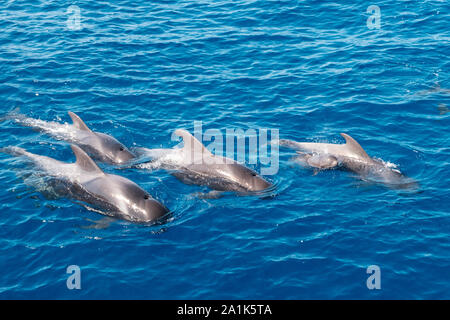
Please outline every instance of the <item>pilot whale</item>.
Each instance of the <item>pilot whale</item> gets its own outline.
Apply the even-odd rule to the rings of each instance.
[[[358,174],[361,178],[376,182],[378,182],[395,187],[410,187],[416,185],[415,181],[405,176],[397,169],[389,166],[384,162],[378,159],[370,157],[364,150],[357,141],[347,134],[341,133],[346,142],[345,144],[316,143],[300,142],[284,139],[279,140],[280,145],[296,149],[298,154],[295,160],[299,161],[316,170],[335,169],[345,169]]]
[[[187,184],[206,186],[217,191],[233,191],[243,193],[250,192],[263,191],[273,185],[260,176],[254,171],[229,158],[218,156],[213,154],[198,140],[187,131],[182,129],[178,129],[173,133],[182,138],[184,144],[183,148],[161,149],[152,149],[140,148],[139,154],[149,157],[153,163],[157,162],[162,168],[169,170],[169,172],[181,181]],[[145,168],[145,164],[141,164],[134,167],[141,168]]]
[[[73,125],[66,124],[62,124],[55,122],[49,122],[24,116],[20,114],[12,114],[8,116],[18,124],[32,128],[50,135],[54,138],[75,144],[81,148],[96,160],[111,164],[122,164],[135,158],[135,155],[122,144],[112,136],[102,133],[92,131],[83,121],[79,116],[74,113],[69,111],[68,113],[73,122]]]
[[[90,157],[78,146],[72,145],[71,148],[76,157],[76,163],[69,163],[61,162],[52,158],[31,153],[19,147],[9,147],[1,149],[0,151],[16,156],[24,156],[29,159],[48,177],[50,177],[53,184],[57,184],[60,190],[63,190],[65,196],[93,206],[100,209],[103,214],[117,218],[135,222],[141,222],[145,223],[154,221],[159,219],[166,215],[169,211],[166,207],[156,200],[147,192],[133,182],[123,177],[116,175],[104,173]]]

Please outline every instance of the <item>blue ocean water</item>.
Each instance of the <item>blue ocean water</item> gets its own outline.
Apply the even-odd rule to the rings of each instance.
[[[18,108],[25,115],[47,121],[70,122],[66,111],[76,111],[94,130],[113,135],[128,146],[152,148],[172,147],[171,134],[177,127],[192,131],[194,121],[202,121],[205,130],[276,128],[284,139],[341,143],[340,131],[353,135],[369,154],[392,164],[419,183],[419,190],[411,192],[363,182],[344,171],[311,172],[291,162],[293,151],[281,148],[278,175],[266,177],[277,184],[277,195],[269,199],[228,194],[218,199],[203,199],[192,194],[206,189],[184,184],[163,170],[119,170],[103,165],[104,170],[125,176],[139,184],[175,212],[172,220],[161,226],[148,227],[118,220],[105,228],[85,228],[103,217],[64,198],[49,198],[25,182],[20,172],[27,169],[9,155],[0,154],[0,271],[0,297],[4,299],[134,299],[450,299],[450,247],[449,182],[450,52],[449,5],[447,1],[302,1],[286,0],[118,1],[3,0],[0,12],[0,73],[1,117]],[[68,144],[5,120],[0,123],[0,146],[17,146],[67,162],[74,161]],[[78,265],[81,270],[81,290],[67,290],[67,266]],[[381,290],[369,290],[366,285],[369,265],[379,265],[381,272]],[[374,26],[367,9],[374,4],[380,9],[379,29]]]

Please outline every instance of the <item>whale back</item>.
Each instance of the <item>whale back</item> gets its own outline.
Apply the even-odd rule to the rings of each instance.
[[[79,116],[74,113],[70,111],[68,113],[71,118],[73,122],[73,125],[78,129],[84,131],[91,131],[89,128],[83,121]]]
[[[104,175],[104,173],[92,159],[79,147],[75,145],[71,145],[72,150],[74,153],[76,157],[76,165],[83,170],[89,172]]]
[[[303,151],[315,153],[320,154],[328,154],[337,157],[346,157],[357,158],[357,159],[370,161],[372,159],[370,157],[364,150],[357,141],[347,134],[341,132],[341,136],[345,139],[346,143],[344,144],[319,143],[303,142],[298,142],[290,140],[280,139],[279,143],[284,146]]]
[[[183,148],[183,152],[186,158],[189,162],[196,163],[203,163],[204,158],[214,157],[214,155],[197,139],[187,131],[183,129],[177,129],[174,133],[175,135],[180,136],[183,140],[184,144]]]
[[[181,180],[189,184],[193,183],[201,185],[207,185],[216,190],[232,190],[261,191],[271,186],[271,184],[261,177],[255,172],[231,159],[213,154],[198,140],[187,131],[182,129],[177,129],[174,134],[183,138],[184,144],[183,150],[185,163],[184,173],[179,172],[174,175]]]
[[[369,156],[360,145],[357,141],[347,134],[343,133],[341,133],[341,135],[345,140],[346,141],[345,148],[348,152],[352,154],[357,156],[358,158],[365,159],[371,159]]]

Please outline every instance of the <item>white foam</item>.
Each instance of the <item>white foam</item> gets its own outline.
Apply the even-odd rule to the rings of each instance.
[[[85,136],[83,132],[72,125],[68,123],[63,124],[55,122],[50,121],[46,121],[38,119],[30,118],[19,114],[14,116],[13,115],[13,120],[21,125],[31,127],[42,131],[50,135],[59,140],[73,141],[74,142],[80,141],[79,136]]]

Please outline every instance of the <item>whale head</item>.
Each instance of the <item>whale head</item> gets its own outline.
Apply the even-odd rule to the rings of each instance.
[[[237,163],[233,163],[228,165],[228,171],[233,178],[232,179],[247,190],[250,191],[262,191],[272,186],[272,184],[263,178],[254,171],[248,168]]]
[[[86,133],[85,144],[83,148],[91,154],[105,162],[113,164],[122,164],[135,158],[135,155],[128,150],[125,146],[113,137],[103,133],[93,132],[83,121],[79,116],[72,112],[68,112],[73,122],[73,124],[77,129]]]
[[[111,136],[101,133],[94,133],[98,137],[96,147],[100,152],[101,156],[104,161],[115,164],[122,164],[127,162],[135,158],[135,155],[127,148],[121,143],[117,140]]]
[[[106,189],[109,200],[113,204],[123,212],[130,218],[128,219],[143,222],[148,222],[155,221],[165,216],[169,211],[166,207],[152,197],[150,194],[133,182],[125,178],[114,175],[107,175],[108,185],[104,187]]]

